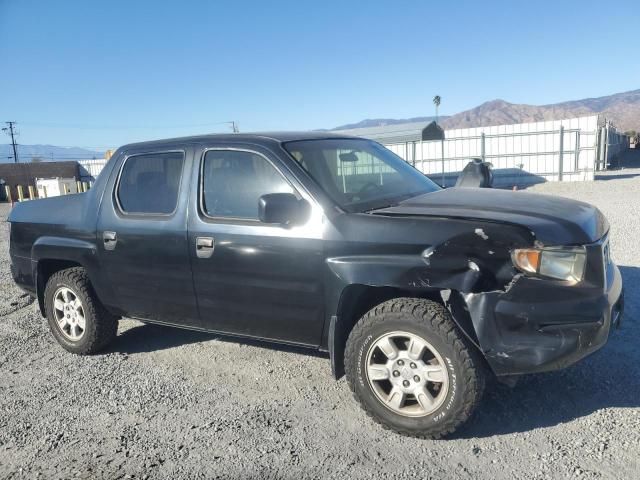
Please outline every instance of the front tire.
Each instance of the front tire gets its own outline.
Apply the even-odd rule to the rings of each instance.
[[[51,332],[59,344],[69,352],[81,355],[93,354],[103,349],[115,338],[117,331],[117,318],[110,314],[102,305],[95,294],[84,269],[80,267],[75,267],[56,272],[47,282],[44,294],[45,311]]]
[[[440,438],[453,432],[470,417],[480,401],[484,386],[484,375],[482,361],[474,347],[469,346],[458,330],[449,312],[440,304],[425,299],[397,298],[380,304],[363,316],[350,333],[345,350],[345,370],[351,390],[365,412],[376,421],[385,427],[406,435],[423,438]]]

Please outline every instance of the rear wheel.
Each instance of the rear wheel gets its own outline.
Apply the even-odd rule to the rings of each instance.
[[[385,427],[408,435],[426,438],[439,438],[452,432],[469,418],[479,403],[484,385],[484,377],[481,360],[473,348],[468,346],[458,331],[449,313],[442,305],[425,299],[399,298],[382,303],[363,316],[356,325],[348,338],[345,356],[346,373],[352,391],[367,414]]]
[[[104,348],[115,338],[117,331],[117,318],[107,312],[96,297],[85,271],[80,267],[75,267],[57,272],[51,276],[47,283],[44,294],[45,311],[51,332],[61,346],[70,352],[83,355],[97,352]]]

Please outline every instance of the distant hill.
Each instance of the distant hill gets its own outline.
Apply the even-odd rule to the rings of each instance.
[[[499,99],[486,102],[472,109],[447,117],[440,117],[441,124],[445,129],[462,128],[564,119],[601,113],[623,131],[630,130],[640,131],[640,89],[632,91],[601,97],[584,99],[539,106],[523,104],[515,104]],[[346,126],[336,127],[339,129],[356,128],[383,125],[390,125],[415,121],[430,121],[435,117],[418,117],[413,119],[398,120],[394,119],[366,120]]]
[[[49,145],[18,145],[18,158],[20,162],[43,161],[83,160],[97,158],[104,158],[104,153],[89,150],[77,147],[61,147]],[[2,144],[0,147],[0,163],[13,162],[13,153],[11,145]]]
[[[496,125],[561,119],[600,113],[610,120],[619,128],[623,130],[640,129],[640,90],[636,90],[603,97],[585,99],[538,106],[532,105],[510,103],[503,100],[495,100],[484,103],[477,107],[451,116],[442,122],[443,128],[464,128],[491,125]]]

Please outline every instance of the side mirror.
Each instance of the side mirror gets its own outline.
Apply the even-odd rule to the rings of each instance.
[[[353,163],[357,163],[358,162],[358,158],[355,152],[351,151],[353,152],[343,153],[339,155],[339,158],[341,162]]]
[[[288,193],[274,193],[262,195],[259,199],[258,204],[259,218],[262,223],[277,224],[291,226],[303,224],[308,220],[311,211],[311,207],[307,201],[303,199],[298,199],[294,194]]]

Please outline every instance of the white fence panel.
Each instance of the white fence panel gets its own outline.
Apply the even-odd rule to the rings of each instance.
[[[457,176],[471,158],[481,158],[494,164],[495,186],[528,185],[545,181],[567,180],[571,181],[592,180],[596,170],[603,168],[628,145],[627,138],[597,114],[579,118],[495,126],[446,130],[444,141],[428,141],[386,145],[390,149],[423,172],[439,181],[444,176],[445,185],[449,186],[454,183]]]
[[[102,170],[108,161],[109,160],[103,159],[93,159],[91,160],[82,160],[78,161],[80,169],[80,174],[81,180],[93,182]]]

